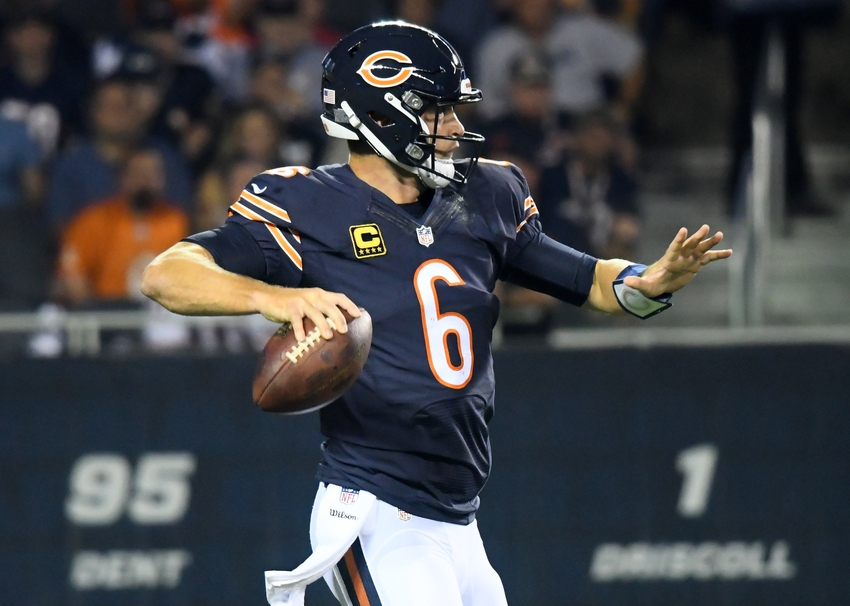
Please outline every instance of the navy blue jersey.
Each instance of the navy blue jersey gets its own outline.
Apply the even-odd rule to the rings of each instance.
[[[490,341],[500,306],[492,290],[528,244],[539,238],[541,230],[538,213],[521,172],[511,164],[482,161],[466,185],[437,190],[426,213],[418,220],[393,203],[387,196],[358,179],[347,164],[310,169],[290,167],[268,171],[249,182],[227,221],[245,227],[263,252],[265,263],[253,277],[282,286],[317,287],[344,294],[372,315],[373,339],[370,354],[359,380],[344,396],[320,411],[321,431],[326,438],[318,474],[320,480],[369,491],[385,501],[415,515],[456,523],[471,523],[491,465],[487,424],[493,413],[494,381]],[[589,291],[589,281],[583,280],[574,302],[583,302]],[[577,256],[584,272],[593,270],[592,260]]]

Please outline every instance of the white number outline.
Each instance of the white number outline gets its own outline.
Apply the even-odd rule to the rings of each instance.
[[[289,166],[285,167],[282,167],[266,170],[265,173],[283,177],[286,178],[292,178],[298,174],[307,176],[310,172],[310,169],[304,166]]]

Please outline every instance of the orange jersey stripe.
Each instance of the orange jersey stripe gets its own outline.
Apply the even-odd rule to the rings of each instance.
[[[537,206],[533,199],[530,196],[525,199],[524,204],[524,210],[527,211],[525,220],[520,223],[517,228],[517,232],[519,232],[532,216],[539,213]]]
[[[243,190],[241,195],[245,200],[261,209],[278,218],[291,224],[291,219],[286,211],[247,191],[248,190]]]
[[[370,602],[364,586],[351,549],[349,549],[345,554],[344,559],[350,576],[352,580],[357,597],[359,602],[359,606],[370,606]]]
[[[280,229],[275,226],[266,223],[266,226],[283,251],[298,268],[299,270],[303,269],[302,259],[300,255],[290,243],[286,239]]]
[[[239,214],[248,219],[266,224],[270,224],[269,220],[246,207],[240,203],[236,202],[229,208],[233,211]]]

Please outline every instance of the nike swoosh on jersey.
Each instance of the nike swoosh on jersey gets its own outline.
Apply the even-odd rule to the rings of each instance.
[[[264,192],[267,188],[267,186],[260,188],[255,184],[251,182],[251,186],[255,194],[259,194]]]

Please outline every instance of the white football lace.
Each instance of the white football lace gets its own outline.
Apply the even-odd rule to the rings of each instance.
[[[304,354],[308,349],[318,343],[322,337],[320,328],[316,327],[311,332],[306,335],[305,340],[301,341],[289,351],[284,354],[293,364],[297,364],[298,358]],[[329,318],[326,319],[332,330],[336,331],[337,329],[333,321]]]

